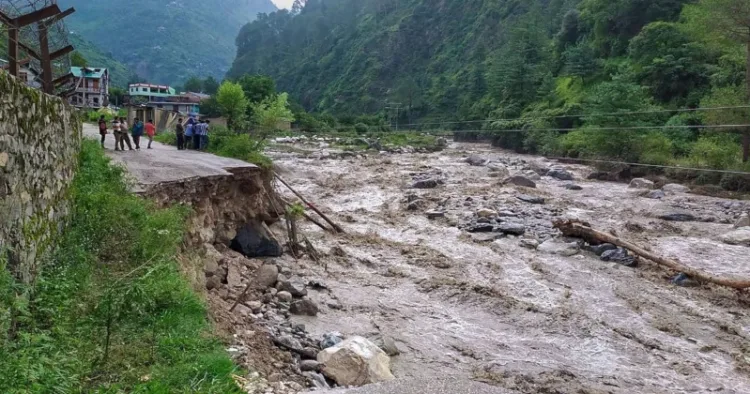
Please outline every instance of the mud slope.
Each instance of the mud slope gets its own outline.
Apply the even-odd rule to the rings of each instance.
[[[670,194],[662,200],[646,199],[623,184],[581,180],[592,170],[581,166],[563,166],[573,173],[582,190],[567,190],[566,182],[543,176],[535,190],[501,185],[488,166],[470,166],[464,159],[474,153],[506,166],[513,175],[556,165],[545,160],[493,150],[483,145],[454,145],[443,153],[337,158],[328,154],[325,147],[300,145],[270,151],[286,180],[348,229],[348,235],[334,236],[306,223],[303,230],[325,255],[321,263],[299,260],[299,274],[324,281],[329,289],[310,294],[322,308],[317,318],[294,318],[316,336],[331,331],[374,337],[385,335],[394,338],[402,354],[393,359],[393,372],[399,378],[428,379],[439,377],[471,378],[520,392],[601,393],[750,392],[750,353],[748,349],[748,294],[710,286],[686,289],[669,283],[674,274],[645,262],[635,269],[601,261],[592,253],[583,251],[571,257],[534,250],[533,243],[556,237],[550,221],[559,217],[576,217],[690,265],[714,272],[750,276],[749,248],[722,244],[717,237],[731,230],[733,220],[750,205],[684,193]],[[467,233],[457,228],[475,219],[476,211],[488,207],[527,231],[523,237]],[[442,177],[444,183],[433,189],[411,189],[411,183],[422,174]],[[698,221],[668,222],[657,218],[660,214],[677,212],[694,214]],[[517,198],[522,194],[543,197],[545,204],[530,204]],[[427,219],[427,210],[445,210],[445,218]]]

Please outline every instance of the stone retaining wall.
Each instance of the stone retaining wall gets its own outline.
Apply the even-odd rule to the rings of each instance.
[[[65,224],[70,209],[69,192],[76,171],[81,143],[81,124],[73,109],[61,99],[27,87],[5,72],[0,71],[0,253],[0,259],[4,259],[17,278],[27,283],[33,281],[42,261],[54,247]]]

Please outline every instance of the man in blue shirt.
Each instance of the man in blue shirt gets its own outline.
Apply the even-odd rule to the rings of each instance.
[[[185,132],[185,147],[186,149],[190,149],[192,145],[192,141],[195,131],[195,119],[191,116],[186,123]]]

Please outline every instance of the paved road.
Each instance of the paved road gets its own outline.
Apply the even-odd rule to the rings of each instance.
[[[258,168],[254,165],[240,160],[219,157],[212,154],[190,151],[179,151],[174,147],[153,142],[151,150],[146,149],[148,142],[147,138],[141,137],[141,151],[114,151],[114,137],[111,133],[106,136],[105,147],[107,153],[115,162],[123,164],[142,186],[178,181],[198,177],[224,176],[230,174],[229,170],[243,168]],[[97,126],[89,124],[83,124],[83,136],[99,139],[100,137]]]
[[[457,379],[405,379],[379,384],[374,384],[358,388],[350,389],[327,391],[321,392],[327,394],[513,394],[517,392],[511,391],[476,382]]]

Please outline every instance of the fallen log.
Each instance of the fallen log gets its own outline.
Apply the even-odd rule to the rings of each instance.
[[[345,233],[342,227],[335,223],[316,207],[305,199],[304,197],[293,188],[277,174],[274,174],[275,177],[302,201],[302,202],[319,215],[338,233]]]
[[[575,220],[555,220],[554,227],[558,229],[566,236],[581,238],[588,242],[593,244],[610,243],[628,250],[638,256],[650,260],[657,264],[687,275],[692,278],[702,282],[706,282],[737,289],[743,289],[750,288],[750,279],[723,277],[714,275],[688,267],[677,261],[659,256],[632,243],[610,234],[598,231],[594,229],[587,223]]]

